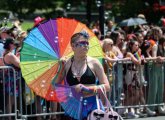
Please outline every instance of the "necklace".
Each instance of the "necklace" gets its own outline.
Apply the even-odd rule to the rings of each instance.
[[[74,76],[73,77],[78,79],[79,81],[81,77],[81,76],[83,69],[82,71],[84,64],[84,63],[78,67],[75,63],[75,61],[73,65],[74,71],[72,71]]]

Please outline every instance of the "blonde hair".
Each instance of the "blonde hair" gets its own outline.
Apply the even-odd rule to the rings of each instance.
[[[113,40],[109,38],[107,38],[103,40],[102,43],[102,48],[103,52],[106,52],[106,46],[109,44],[113,44]]]

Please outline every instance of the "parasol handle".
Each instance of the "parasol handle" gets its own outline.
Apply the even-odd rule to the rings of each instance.
[[[85,87],[81,86],[79,87],[81,87],[81,91],[92,93],[93,93],[93,91]]]

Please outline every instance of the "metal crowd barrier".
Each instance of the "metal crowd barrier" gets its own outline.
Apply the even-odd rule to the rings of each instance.
[[[153,107],[164,106],[164,101],[165,103],[164,96],[162,96],[162,100],[159,103],[155,101],[155,103],[150,101],[152,93],[153,95],[155,94],[148,90],[152,90],[153,84],[154,72],[158,72],[156,69],[158,67],[160,71],[159,71],[161,77],[157,78],[162,82],[160,86],[159,85],[156,87],[160,87],[161,90],[157,91],[156,95],[157,94],[160,94],[157,92],[162,91],[163,93],[160,95],[164,95],[164,84],[165,84],[164,77],[164,70],[165,62],[161,63],[156,63],[154,60],[148,61],[142,65],[137,67],[137,73],[139,80],[139,84],[140,82],[139,88],[134,88],[137,89],[141,90],[142,91],[138,93],[142,93],[140,97],[143,97],[145,101],[142,104],[140,100],[135,103],[131,103],[134,102],[129,99],[131,98],[130,96],[130,92],[136,92],[131,90],[134,86],[131,86],[131,87],[125,82],[130,80],[127,79],[125,78],[128,71],[128,66],[133,65],[131,61],[120,60],[116,62],[115,62],[111,68],[106,60],[105,63],[107,67],[106,66],[106,71],[109,81],[112,81],[111,85],[111,89],[112,89],[109,96],[109,99],[114,108],[118,111],[126,112],[127,111],[128,113],[128,108],[135,108],[144,109],[144,107]],[[129,79],[131,79],[135,76],[133,76],[134,70],[132,69],[130,69]],[[136,93],[131,93],[132,95],[132,97],[137,98]],[[157,99],[158,96],[157,95],[155,99]],[[129,100],[131,101],[127,102]],[[120,113],[123,114],[125,113]]]
[[[21,76],[22,75],[17,75],[15,70],[11,67],[4,66],[0,66],[0,115],[0,119],[9,120],[19,120],[17,119],[25,120],[39,120],[43,119],[47,120],[52,118],[53,117],[61,117],[64,113],[58,103],[47,101],[37,96],[32,92],[30,90],[25,83],[25,82]],[[152,78],[152,73],[155,66],[155,64],[153,61],[145,63],[144,66],[139,66],[138,71],[139,69],[138,76],[141,82],[143,78],[140,76],[144,75],[145,79],[142,85],[141,86],[145,102],[145,104],[141,104],[140,102],[132,104],[126,104],[126,102],[129,98],[128,93],[129,86],[125,85],[125,82],[124,77],[126,73],[125,72],[131,62],[129,61],[121,61],[123,60],[115,62],[112,67],[107,66],[107,75],[110,82],[111,80],[111,87],[112,89],[110,93],[109,91],[108,97],[113,107],[118,111],[119,109],[138,108],[156,106],[160,106],[164,105],[164,101],[159,103],[151,104],[148,103],[149,86]],[[15,88],[13,94],[6,93],[7,91],[6,92],[7,87],[11,88]],[[6,78],[10,78],[11,77],[14,79],[10,80],[9,79],[10,86],[7,86],[6,82]],[[160,67],[162,71],[162,74],[164,75],[164,64],[160,64],[159,68]],[[8,105],[11,106],[13,101],[14,103],[12,110],[8,108]],[[19,91],[16,90],[19,85]],[[164,80],[164,76],[163,77],[162,75],[163,82]],[[19,81],[18,83],[15,81]],[[10,74],[13,73],[12,75]],[[11,81],[13,80],[14,82]],[[55,108],[57,107],[58,109]]]
[[[17,106],[16,89],[16,78],[17,80],[16,72],[12,67],[2,66],[0,66],[0,102],[1,100],[0,105],[0,119],[9,119],[7,120],[16,119],[17,117]],[[8,82],[4,82],[6,81],[8,80]]]
[[[24,79],[22,78],[20,74],[18,74],[16,70],[12,67],[4,66],[0,66],[0,111],[0,120],[20,120],[18,119],[25,120],[35,120],[35,119],[39,120],[43,120],[43,119],[47,120],[50,118],[55,118],[57,114],[58,115],[64,114],[64,112],[62,112],[61,108],[58,103],[47,101],[38,96],[37,96],[32,92],[30,90],[25,83]],[[6,91],[8,90],[12,90],[10,92]],[[10,81],[6,82],[8,78],[8,80]],[[58,107],[58,109],[54,108],[57,107]],[[55,109],[57,110],[52,110]]]

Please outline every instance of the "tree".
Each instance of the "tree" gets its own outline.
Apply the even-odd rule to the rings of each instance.
[[[38,0],[40,1],[36,0],[1,0],[1,2],[0,6],[3,10],[12,11],[13,13],[18,15],[18,17],[21,17],[26,18],[26,16],[27,16],[34,13],[36,10],[40,11],[44,11],[48,13],[48,14],[53,11],[55,11],[56,7],[58,7],[58,4],[56,3],[61,2],[63,5],[63,2],[59,0],[60,1],[48,0]]]

